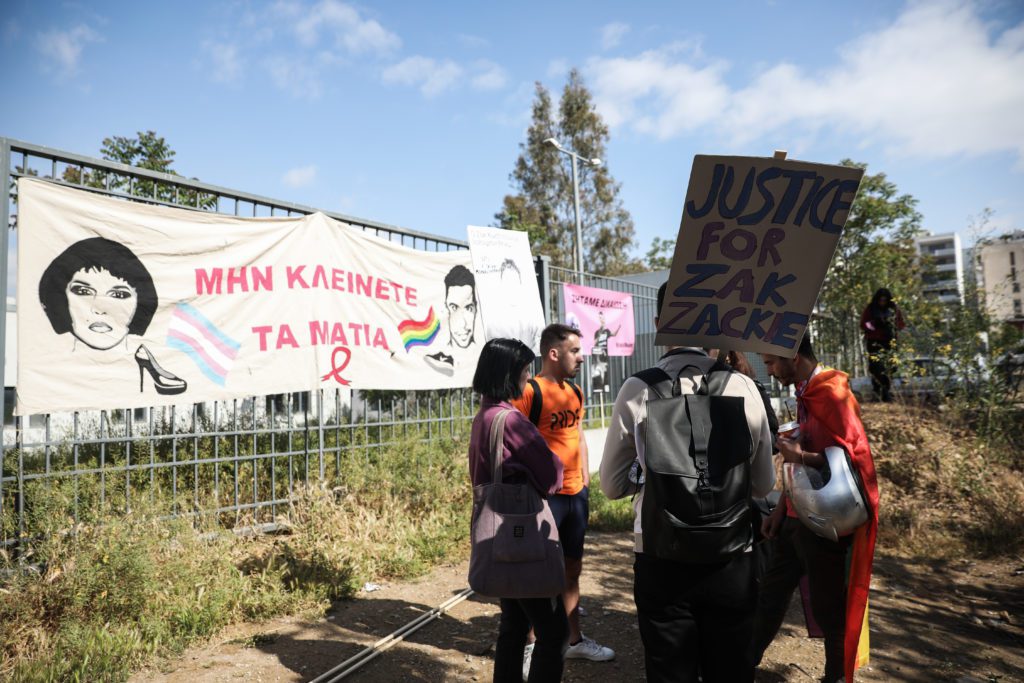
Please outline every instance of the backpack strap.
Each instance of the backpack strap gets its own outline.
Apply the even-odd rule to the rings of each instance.
[[[540,418],[542,410],[542,393],[539,384],[533,377],[527,381],[533,390],[533,395],[530,408],[529,419],[534,425],[539,427],[540,423]]]
[[[671,382],[671,376],[665,371],[658,367],[651,367],[634,374],[632,377],[639,379],[647,384],[651,391],[659,398],[664,398],[662,392],[658,390],[658,386],[667,382]]]
[[[538,382],[534,378],[530,378],[527,383],[533,388],[533,396],[530,409],[529,418],[534,425],[539,427],[543,406],[542,392]],[[583,406],[583,397],[581,389],[574,383],[568,380],[564,380],[566,384],[571,387],[579,402],[581,409]]]
[[[569,380],[565,380],[566,382],[572,389],[576,395],[582,409],[583,406],[583,397],[582,392],[578,385]]]

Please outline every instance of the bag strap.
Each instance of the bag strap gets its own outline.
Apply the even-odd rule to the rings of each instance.
[[[645,382],[654,394],[659,398],[664,398],[661,392],[657,389],[657,385],[667,382],[671,382],[671,376],[660,367],[651,367],[634,374],[633,377]]]
[[[681,389],[679,381],[685,371],[689,368],[697,369],[701,376],[701,381],[696,394],[703,395],[708,395],[708,378],[702,367],[688,362],[679,371],[674,379],[664,370],[658,367],[652,367],[637,373],[632,376],[644,381],[658,398],[667,398],[657,386],[671,381],[670,395],[674,397],[681,395]]]
[[[514,411],[510,409],[501,409],[495,416],[492,421],[490,428],[490,453],[492,464],[492,483],[498,484],[502,482],[503,440],[505,422],[509,414]]]
[[[707,397],[699,394],[688,394],[686,398],[686,407],[690,422],[691,436],[694,450],[693,455],[698,475],[698,491],[703,499],[710,491],[708,447],[711,428],[710,403]]]
[[[533,390],[533,395],[531,403],[529,418],[534,425],[539,427],[543,401],[542,394],[539,384],[533,377],[527,381]]]
[[[576,395],[582,409],[583,406],[583,396],[581,390],[578,385],[569,380],[564,380],[572,389]]]

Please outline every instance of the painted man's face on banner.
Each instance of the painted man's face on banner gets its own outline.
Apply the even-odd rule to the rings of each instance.
[[[445,305],[448,312],[449,327],[452,343],[461,348],[466,348],[472,343],[477,309],[474,287],[470,285],[450,286],[446,292]]]
[[[74,336],[92,348],[103,350],[113,348],[128,335],[130,324],[135,314],[138,302],[136,289],[126,281],[111,274],[104,268],[85,268],[76,272],[66,287],[69,315]]]

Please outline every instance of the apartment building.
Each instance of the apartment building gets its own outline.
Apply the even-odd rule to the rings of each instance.
[[[927,294],[937,297],[942,303],[957,303],[963,301],[964,287],[964,270],[963,251],[959,235],[955,233],[944,233],[920,237],[915,240],[919,253],[923,256],[930,258],[934,271],[924,278],[924,290]]]
[[[1024,293],[1021,286],[1024,281],[1024,231],[1018,230],[986,241],[979,246],[980,254],[979,260],[987,307],[994,320],[1008,322],[1024,330]]]

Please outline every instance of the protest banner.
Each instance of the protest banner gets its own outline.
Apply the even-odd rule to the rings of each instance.
[[[470,386],[483,338],[469,251],[428,252],[414,250],[371,235],[319,213],[298,217],[244,218],[122,201],[33,179],[19,180],[18,361],[17,414],[67,410],[142,407],[331,388],[411,390]]]
[[[562,287],[567,324],[580,330],[581,349],[584,354],[591,356],[590,372],[595,392],[608,391],[610,356],[629,356],[633,354],[635,342],[635,331],[632,296],[626,293],[565,283]]]
[[[503,337],[519,339],[538,354],[540,338],[545,322],[528,236],[525,232],[485,227],[467,226],[467,231],[486,339]]]
[[[665,298],[656,335],[656,344],[714,347],[794,356],[807,324],[863,174],[863,169],[771,158],[697,155],[694,159]]]

